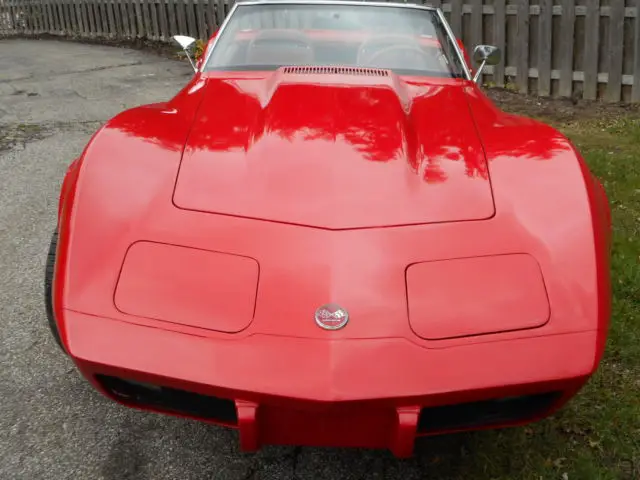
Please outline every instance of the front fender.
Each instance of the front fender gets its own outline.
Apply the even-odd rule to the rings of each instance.
[[[550,298],[552,309],[565,311],[567,316],[584,318],[592,329],[600,332],[594,366],[598,363],[603,351],[611,310],[609,245],[611,234],[611,216],[605,191],[589,170],[584,160],[570,140],[553,128],[535,120],[502,112],[474,85],[468,85],[467,98],[485,151],[498,216],[510,216],[519,230],[528,232],[535,249],[549,267],[543,273],[546,283],[566,293],[564,304],[554,304],[554,299]]]
[[[133,202],[137,199],[144,202],[153,197],[158,185],[173,184],[186,139],[199,105],[205,82],[197,74],[175,97],[168,102],[140,106],[122,112],[111,119],[94,134],[80,156],[70,164],[63,180],[58,201],[58,228],[59,232],[54,279],[54,301],[56,318],[63,318],[62,311],[66,306],[70,277],[67,273],[72,263],[77,270],[91,269],[100,258],[108,258],[111,254],[112,246],[119,233],[112,227],[118,220],[109,217],[114,204]],[[138,193],[138,197],[124,198],[122,192],[124,187]],[[66,346],[66,330],[63,321],[59,328],[62,341]],[[161,201],[171,202],[170,197]]]
[[[72,205],[78,180],[83,164],[87,158],[99,156],[100,152],[107,151],[113,147],[109,145],[110,140],[106,140],[114,130],[124,132],[126,137],[133,137],[143,141],[147,141],[159,143],[164,141],[166,145],[173,143],[178,145],[188,130],[197,109],[205,83],[200,74],[196,74],[169,102],[164,102],[138,106],[122,112],[110,119],[106,124],[96,131],[88,142],[81,155],[70,164],[65,173],[58,198],[58,225],[60,229],[65,210]]]

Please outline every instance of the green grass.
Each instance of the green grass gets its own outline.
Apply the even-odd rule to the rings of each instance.
[[[640,479],[640,118],[624,117],[593,119],[563,123],[550,121],[573,141],[583,154],[593,173],[600,178],[607,191],[611,205],[614,228],[612,259],[613,312],[611,329],[605,357],[598,371],[583,390],[563,409],[551,418],[526,427],[448,436],[426,440],[420,448],[425,474],[429,478],[458,479]]]

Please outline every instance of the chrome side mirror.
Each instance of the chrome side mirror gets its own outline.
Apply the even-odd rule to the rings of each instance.
[[[501,50],[497,47],[489,45],[479,45],[474,48],[473,57],[474,61],[478,64],[480,64],[472,81],[477,82],[485,66],[488,65],[494,66],[501,62]]]
[[[194,71],[197,72],[197,68],[195,64],[189,51],[189,48],[195,45],[196,39],[192,37],[180,35],[175,35],[171,37],[181,46],[185,53]]]

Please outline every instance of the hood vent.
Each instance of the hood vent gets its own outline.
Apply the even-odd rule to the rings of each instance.
[[[339,66],[292,66],[283,68],[284,74],[309,74],[316,75],[320,74],[341,75],[374,76],[377,77],[385,77],[389,76],[388,71],[383,69]]]

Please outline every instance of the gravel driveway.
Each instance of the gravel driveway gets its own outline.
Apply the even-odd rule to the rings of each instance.
[[[1,40],[0,45],[0,363],[0,479],[180,479],[324,479],[358,478],[423,479],[437,466],[437,478],[451,478],[478,467],[479,457],[467,447],[470,434],[444,437],[419,443],[414,459],[398,461],[387,452],[354,450],[268,447],[257,454],[244,454],[238,451],[236,433],[196,422],[126,409],[100,396],[81,378],[71,361],[61,354],[47,332],[42,293],[44,264],[50,233],[54,227],[58,189],[67,164],[79,154],[93,132],[109,117],[126,108],[170,98],[191,76],[189,65],[137,50],[45,40]]]

